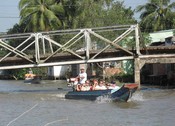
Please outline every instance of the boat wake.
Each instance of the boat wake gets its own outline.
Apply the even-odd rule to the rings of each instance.
[[[42,101],[53,100],[65,100],[65,93],[61,93],[59,94],[49,94],[45,95],[41,94],[40,98]]]
[[[144,97],[142,92],[137,92],[133,94],[133,95],[127,102],[141,101],[146,101],[146,99]],[[101,103],[108,103],[113,101],[110,97],[106,95],[107,96],[101,96],[97,97],[96,101],[94,102]]]
[[[134,93],[132,97],[128,100],[128,102],[133,101],[145,101],[146,99],[144,97],[143,93],[138,91]]]
[[[65,93],[61,93],[59,94],[53,94],[49,96],[60,98],[65,98]]]
[[[107,95],[103,95],[105,96],[100,96],[96,98],[95,102],[100,103],[107,103],[112,102],[112,99]]]

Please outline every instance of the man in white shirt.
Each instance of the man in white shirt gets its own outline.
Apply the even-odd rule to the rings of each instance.
[[[79,75],[75,78],[78,78],[79,80],[80,85],[81,84],[85,84],[85,82],[87,79],[87,73],[86,73],[84,68],[81,68],[80,71]]]
[[[76,85],[76,91],[81,91],[81,89],[83,85],[83,83],[84,85],[87,79],[87,73],[86,73],[84,68],[81,68],[80,71],[79,75],[75,78],[79,80],[79,84]]]

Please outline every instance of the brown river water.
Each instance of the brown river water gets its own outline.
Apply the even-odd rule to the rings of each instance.
[[[66,86],[66,82],[58,80],[56,81],[44,81],[40,84],[26,84],[21,81],[9,81],[0,80],[0,126],[175,126],[175,89],[161,89],[157,88],[145,87],[141,90],[136,92],[133,96],[129,102],[113,102],[106,98],[99,98],[95,101],[79,100],[69,100],[64,98],[64,95],[71,89]]]

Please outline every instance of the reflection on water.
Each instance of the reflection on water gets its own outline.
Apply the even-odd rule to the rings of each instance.
[[[132,101],[128,101],[130,102],[121,102],[113,103],[113,105],[119,108],[124,109],[137,109],[137,108],[139,105],[139,103]]]
[[[129,102],[113,102],[107,97],[99,97],[96,101],[76,100],[68,100],[63,97],[71,89],[66,86],[66,81],[44,81],[40,84],[24,84],[23,81],[0,81],[0,126],[57,126],[61,125],[70,126],[100,126],[98,125],[104,126],[108,125],[113,126],[172,126],[175,124],[174,116],[175,118],[175,90],[171,89],[168,90],[146,88],[135,93]]]

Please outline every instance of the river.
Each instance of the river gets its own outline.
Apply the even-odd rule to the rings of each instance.
[[[64,96],[70,89],[66,86],[65,81],[58,80],[56,81],[44,81],[40,84],[26,84],[22,81],[6,80],[0,80],[0,126],[175,126],[175,89],[162,89],[146,87],[144,90],[137,91],[129,102],[119,102],[115,103],[106,98],[99,98],[95,101],[79,100],[69,100],[64,98]]]

